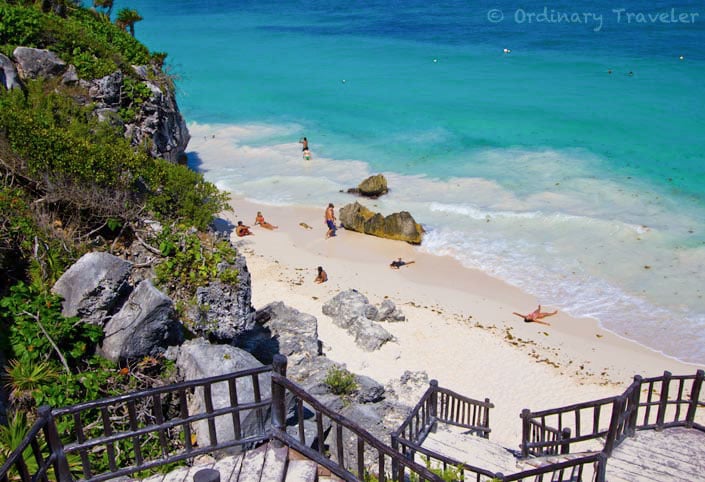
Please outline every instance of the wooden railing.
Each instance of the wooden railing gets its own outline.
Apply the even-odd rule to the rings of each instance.
[[[272,420],[271,435],[273,439],[298,451],[311,460],[324,467],[345,481],[354,482],[373,479],[382,482],[386,480],[403,481],[410,480],[441,482],[441,477],[431,472],[427,468],[408,459],[378,439],[363,428],[322,404],[296,384],[286,378],[286,357],[276,354],[273,361],[272,388]],[[331,436],[331,444],[326,444],[326,438]],[[307,426],[311,427],[308,432],[307,440]],[[289,417],[290,407],[292,413]]]
[[[43,406],[38,409],[38,417],[16,449],[10,455],[0,468],[0,482],[6,482],[13,480],[45,482],[70,480],[70,475],[63,450],[49,406]]]
[[[522,453],[537,455],[568,453],[570,445],[604,439],[603,449],[598,452],[508,475],[488,471],[425,449],[421,445],[436,422],[441,421],[487,434],[490,403],[475,401],[438,387],[435,381],[400,428],[392,434],[392,448],[379,440],[363,428],[325,406],[286,377],[286,358],[277,354],[272,365],[225,375],[171,385],[55,410],[41,406],[36,421],[19,446],[0,467],[0,482],[19,480],[23,482],[71,482],[76,478],[89,482],[96,482],[166,466],[207,453],[236,448],[245,450],[267,440],[292,447],[345,481],[378,480],[396,480],[441,481],[441,477],[417,462],[414,455],[422,455],[434,469],[463,468],[464,480],[535,481],[604,481],[606,460],[615,446],[636,430],[684,426],[704,431],[705,393],[701,390],[705,374],[701,369],[693,376],[673,376],[666,371],[662,377],[643,379],[639,375],[622,395],[540,412],[523,411]],[[196,392],[202,395],[204,408],[195,411],[189,405],[189,397]],[[214,393],[226,396],[215,404]],[[198,443],[192,438],[196,431],[199,437]]]
[[[97,482],[164,466],[203,454],[236,447],[242,450],[269,438],[266,421],[271,405],[271,398],[263,393],[263,387],[270,388],[271,366],[264,367],[156,388],[130,394],[93,401],[51,411],[47,416],[46,408],[28,436],[33,446],[41,446],[39,430],[44,428],[51,453],[45,460],[53,464],[55,476],[49,480],[73,481],[72,472],[86,482]],[[45,461],[34,473],[21,475],[21,481],[42,480],[47,470]],[[202,396],[204,406],[197,410],[189,402],[189,397],[195,392]],[[228,401],[214,405],[214,393]],[[23,450],[17,450],[5,465],[21,456]],[[8,471],[0,468],[0,480],[4,481]],[[195,439],[192,424],[198,428],[199,440]],[[247,403],[238,399],[247,396]]]
[[[408,459],[414,460],[416,453],[425,459],[430,466],[440,468],[444,470],[450,467],[462,467],[466,474],[466,481],[472,474],[478,481],[483,477],[495,477],[494,473],[481,468],[446,457],[422,447],[423,442],[435,428],[438,422],[465,428],[484,438],[489,438],[490,429],[489,424],[489,410],[495,406],[487,399],[483,402],[471,399],[447,389],[439,387],[437,380],[431,380],[429,387],[420,400],[397,430],[391,434],[391,443],[394,450],[401,453]]]
[[[621,395],[538,412],[523,409],[521,416],[523,425],[521,446],[523,457],[549,455],[568,452],[571,445],[591,441],[598,444],[608,457],[613,449],[627,437],[634,435],[636,430],[651,429],[659,430],[670,427],[682,426],[705,431],[705,426],[696,420],[698,409],[705,407],[705,402],[702,387],[705,371],[699,369],[695,375],[674,376],[667,372],[659,377],[644,379],[637,375],[631,385]]]

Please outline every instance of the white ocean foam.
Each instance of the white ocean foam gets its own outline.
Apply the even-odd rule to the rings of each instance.
[[[705,285],[705,247],[684,248],[678,234],[699,225],[698,213],[675,207],[633,180],[626,183],[593,177],[602,160],[583,151],[496,149],[479,153],[493,170],[508,172],[505,177],[485,178],[475,175],[444,180],[422,175],[409,176],[385,171],[391,190],[387,196],[363,203],[384,213],[407,210],[429,230],[421,249],[436,254],[453,256],[469,267],[478,268],[522,288],[542,301],[577,316],[597,317],[606,329],[685,360],[705,362],[705,304],[698,290]],[[330,159],[317,156],[314,148],[312,161],[302,161],[298,137],[301,130],[297,125],[261,125],[228,126],[192,125],[192,148],[205,177],[223,188],[265,204],[322,205],[330,201],[342,206],[353,199],[341,192],[371,174],[369,165],[364,161]]]

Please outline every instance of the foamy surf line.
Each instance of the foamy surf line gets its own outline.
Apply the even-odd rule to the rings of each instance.
[[[579,211],[580,200],[570,196],[570,187],[557,193],[535,193],[521,196],[490,179],[474,178],[433,179],[427,176],[408,176],[385,171],[392,190],[386,197],[363,203],[380,212],[410,211],[429,230],[421,250],[438,255],[451,255],[468,267],[478,269],[518,287],[542,301],[575,316],[596,318],[605,329],[657,351],[686,362],[705,363],[705,344],[699,335],[705,322],[692,308],[678,312],[631,293],[609,278],[610,265],[622,270],[634,269],[620,259],[631,257],[631,251],[645,247],[636,238],[658,238],[661,233],[639,224],[610,220],[602,213],[608,209],[592,205],[584,212]],[[317,156],[314,148],[312,161],[303,161],[297,140],[303,133],[300,125],[218,125],[190,124],[194,165],[221,188],[261,204],[319,207],[333,201],[338,207],[355,200],[343,192],[371,174],[368,163],[358,160],[337,160]],[[634,204],[628,193],[616,202],[629,210],[628,221],[633,221]],[[596,250],[607,238],[629,245],[620,251],[611,246]],[[564,205],[570,208],[565,212],[555,210]],[[590,184],[580,178],[576,184]],[[642,285],[652,287],[640,279]]]

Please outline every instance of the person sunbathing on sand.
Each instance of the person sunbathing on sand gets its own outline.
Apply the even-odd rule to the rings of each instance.
[[[391,269],[400,269],[400,267],[408,265],[415,263],[415,261],[411,261],[407,262],[403,261],[402,258],[398,258],[398,259],[394,261],[389,265]]]
[[[538,308],[530,314],[525,315],[515,312],[513,314],[523,318],[526,323],[534,322],[549,326],[551,324],[540,320],[543,318],[557,314],[557,310],[553,312],[541,312],[541,305],[538,305]]]
[[[249,226],[243,224],[242,221],[238,221],[237,225],[235,229],[237,236],[242,237],[249,235],[255,235],[250,230]]]
[[[327,274],[320,265],[317,268],[318,274],[316,278],[315,277],[314,282],[319,284],[322,283],[326,282],[328,279]]]
[[[258,210],[257,215],[254,224],[254,225],[258,225],[258,224],[262,227],[266,229],[273,230],[278,228],[278,226],[273,225],[265,221],[265,220],[260,210],[259,212]]]

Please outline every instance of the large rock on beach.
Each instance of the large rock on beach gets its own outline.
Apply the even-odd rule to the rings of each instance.
[[[375,213],[359,203],[357,202],[342,207],[339,212],[339,217],[341,222],[346,229],[385,238],[405,241],[412,244],[421,244],[424,231],[421,225],[415,222],[411,214],[405,211],[389,215],[385,217],[380,213]]]
[[[109,315],[111,315],[121,299],[125,297],[131,289],[128,282],[132,263],[110,254],[101,252],[92,252],[84,255],[62,275],[52,288],[52,292],[64,298],[62,314],[67,317],[78,316],[83,322],[102,325]]]
[[[378,174],[369,177],[360,183],[357,188],[348,189],[348,193],[358,194],[366,197],[375,198],[387,193],[388,191],[387,181],[384,175]]]
[[[367,298],[355,290],[348,290],[340,293],[323,305],[322,309],[323,313],[331,317],[334,324],[347,330],[355,339],[356,344],[367,351],[376,351],[384,344],[393,339],[392,335],[375,321],[379,316],[379,310],[368,302]]]
[[[151,281],[145,280],[138,284],[118,313],[116,313],[104,327],[105,336],[99,349],[99,353],[106,358],[115,362],[134,360],[147,356],[156,356],[164,353],[167,347],[180,344],[183,340],[183,327],[175,318],[172,300],[152,285]]]
[[[184,380],[193,380],[236,372],[264,366],[258,360],[244,350],[228,345],[213,345],[200,338],[185,342],[180,348],[176,360],[176,366]],[[260,433],[264,428],[270,410],[263,408],[256,410],[243,410],[239,412],[242,438]],[[235,439],[235,435],[232,414],[216,417],[215,421],[217,440],[221,443]],[[212,401],[214,409],[233,406],[227,381],[212,385]],[[252,377],[239,377],[236,382],[237,400],[239,404],[253,403],[255,399]],[[206,408],[203,388],[197,388],[189,403],[189,414],[204,413]],[[199,447],[204,447],[210,445],[208,426],[206,420],[194,423]],[[261,400],[271,398],[271,373],[267,372],[258,376]]]
[[[17,63],[20,77],[25,79],[46,78],[61,75],[67,70],[67,64],[54,53],[48,50],[25,47],[17,47],[13,52],[13,56]]]
[[[22,90],[23,86],[20,80],[14,64],[9,58],[4,55],[0,54],[0,86],[4,87],[6,90],[10,90],[18,88]]]

